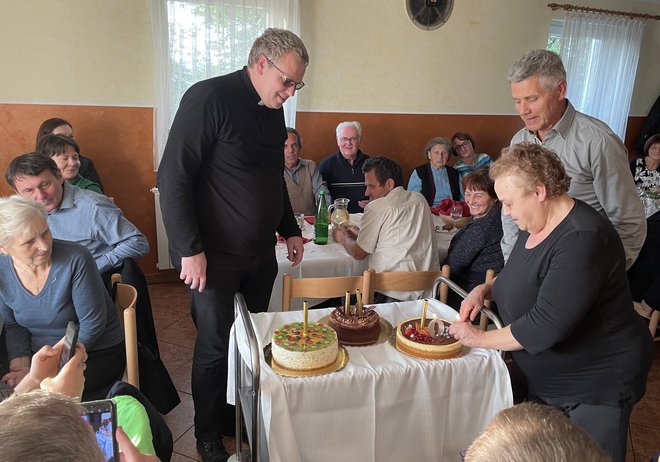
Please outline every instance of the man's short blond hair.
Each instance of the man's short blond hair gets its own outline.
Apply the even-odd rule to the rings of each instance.
[[[612,460],[589,435],[559,410],[550,406],[534,403],[523,403],[499,412],[480,437],[475,440],[467,450],[465,462],[570,462],[574,461],[587,462],[607,462]]]
[[[254,42],[249,53],[248,62],[248,66],[252,67],[256,64],[260,56],[266,56],[270,61],[275,61],[284,55],[290,52],[294,52],[306,67],[309,63],[309,56],[305,46],[301,39],[295,34],[287,30],[274,28],[268,28]]]
[[[33,392],[12,396],[0,403],[0,460],[5,461],[73,462],[104,462],[104,456],[97,443],[92,428],[80,417],[84,409],[70,398],[61,395],[38,390]]]

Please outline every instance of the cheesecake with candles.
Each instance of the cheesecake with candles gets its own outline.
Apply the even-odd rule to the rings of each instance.
[[[447,359],[456,357],[462,355],[463,345],[448,333],[449,322],[445,320],[437,319],[426,321],[422,328],[422,319],[418,318],[412,318],[401,323],[397,326],[396,333],[396,346],[399,350],[411,355],[428,359]]]
[[[339,340],[342,344],[354,346],[359,346],[370,345],[376,343],[379,337],[381,328],[380,321],[380,317],[373,306],[367,307],[363,306],[362,302],[362,298],[359,291],[356,291],[357,305],[350,305],[350,295],[347,293],[344,306],[335,308],[331,313],[328,320],[328,325],[336,331]]]
[[[295,322],[281,326],[274,331],[271,344],[272,359],[279,367],[293,371],[307,372],[325,368],[333,364],[337,360],[339,351],[337,335],[333,329],[322,323],[308,322],[305,330],[305,322]]]

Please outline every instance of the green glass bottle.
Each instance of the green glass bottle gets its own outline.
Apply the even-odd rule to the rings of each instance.
[[[319,202],[315,218],[314,233],[314,243],[321,245],[327,244],[328,240],[328,211],[325,196],[325,190],[320,192]]]

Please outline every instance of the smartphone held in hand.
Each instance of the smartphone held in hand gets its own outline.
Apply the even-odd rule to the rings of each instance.
[[[73,321],[70,321],[67,326],[64,344],[60,357],[59,370],[61,370],[68,361],[74,356],[75,352],[75,347],[77,343],[78,336],[79,330],[79,324]]]
[[[105,461],[120,462],[119,450],[116,437],[116,410],[115,403],[109,399],[94,401],[84,402],[80,405],[86,409],[82,416],[85,421],[91,426],[96,438],[98,444],[104,455]]]

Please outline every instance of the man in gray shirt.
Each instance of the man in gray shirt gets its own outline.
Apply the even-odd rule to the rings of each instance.
[[[300,154],[302,147],[302,140],[298,130],[287,126],[287,139],[284,145],[284,178],[286,182],[287,189],[294,213],[300,213],[313,216],[316,214],[319,197],[321,191],[325,191],[326,206],[332,202],[326,183],[323,179],[314,161],[300,158]]]
[[[599,120],[577,111],[566,98],[567,83],[566,72],[559,56],[548,50],[532,50],[513,63],[507,78],[511,85],[512,96],[517,112],[525,123],[525,127],[515,134],[511,141],[511,145],[524,142],[540,144],[557,153],[571,179],[569,195],[585,202],[611,221],[623,243],[626,257],[626,269],[630,268],[637,257],[646,237],[646,222],[643,208],[630,173],[627,151],[621,140],[606,124]],[[503,214],[503,229],[502,250],[506,261],[517,238],[518,228],[510,216]]]

